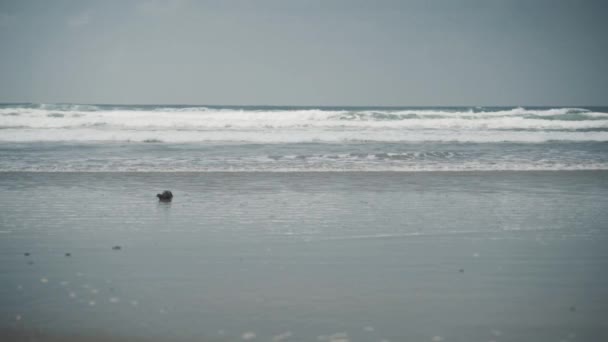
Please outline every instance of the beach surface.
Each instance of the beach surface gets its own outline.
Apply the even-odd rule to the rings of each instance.
[[[608,340],[608,248],[608,171],[486,171],[482,172],[263,172],[151,173],[3,172],[0,176],[0,331],[7,340],[195,340],[218,341],[595,341]],[[159,203],[154,195],[168,188],[175,196],[171,203]]]

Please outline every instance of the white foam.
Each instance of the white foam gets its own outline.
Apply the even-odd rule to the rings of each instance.
[[[425,118],[428,113],[418,111],[415,115],[422,116],[413,118],[403,117],[387,120],[375,117],[368,113],[360,113],[353,117],[342,112],[313,110],[299,110],[278,112],[258,111],[223,111],[183,112],[135,111],[55,112],[49,112],[45,110],[29,110],[20,110],[19,115],[0,115],[0,128],[60,128],[67,129],[93,127],[100,129],[157,130],[169,130],[252,129],[317,128],[354,128],[447,129],[524,129],[547,130],[598,129],[608,128],[608,115],[605,121],[597,118],[604,118],[603,113],[587,113],[594,120],[549,120],[510,115],[503,115],[499,112],[479,113],[455,113],[445,114],[439,117]]]
[[[359,141],[468,141],[477,142],[514,141],[535,142],[551,140],[608,141],[608,113],[596,112],[573,108],[537,109],[514,108],[509,110],[483,111],[479,112],[470,110],[456,111],[417,109],[405,110],[370,110],[360,111],[313,109],[281,110],[253,110],[213,109],[204,107],[140,109],[136,110],[118,109],[112,110],[89,107],[82,108],[77,105],[55,106],[41,105],[35,108],[0,108],[0,141],[146,141],[179,142],[229,141],[262,142]],[[574,120],[571,115],[579,116]]]
[[[174,163],[170,161],[157,163],[141,163],[133,164],[125,162],[116,162],[90,165],[92,164],[84,160],[79,162],[43,164],[0,164],[0,172],[162,172],[274,172],[278,173],[299,172],[459,172],[490,171],[593,171],[608,170],[608,162],[595,161],[578,161],[562,162],[550,160],[544,161],[496,161],[430,162],[418,161],[402,163],[398,162],[392,163],[383,162],[373,163],[359,163],[351,162],[333,163],[329,162],[281,164],[269,163],[261,163],[235,164],[227,163],[216,165],[206,165],[185,163]]]
[[[517,142],[538,143],[550,141],[608,141],[608,132],[586,132],[548,131],[540,132],[518,131],[466,130],[322,130],[289,129],[260,131],[234,130],[188,131],[170,130],[157,130],[153,131],[137,130],[108,130],[88,128],[68,129],[20,129],[15,128],[0,130],[0,142],[34,142],[38,141],[55,142],[131,142],[186,143],[221,142],[259,143],[342,142],[414,142],[431,141],[491,143],[498,142]]]

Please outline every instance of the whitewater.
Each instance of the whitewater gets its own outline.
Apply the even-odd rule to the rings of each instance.
[[[176,171],[206,172],[211,171],[428,171],[551,170],[608,170],[608,108],[602,107],[292,107],[256,106],[128,105],[40,104],[0,104],[0,171],[39,171],[56,172],[79,171],[133,171],[137,172]]]

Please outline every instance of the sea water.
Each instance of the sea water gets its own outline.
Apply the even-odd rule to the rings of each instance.
[[[600,108],[323,108],[45,105],[2,105],[0,141],[0,333],[6,339],[77,339],[246,341],[598,341],[608,339],[608,278],[604,272],[608,265],[608,182],[606,124],[607,111]],[[169,188],[175,196],[171,203],[158,202],[155,194]]]
[[[0,106],[0,171],[310,171],[450,171],[521,170],[600,170],[608,168],[608,108],[492,107],[355,108],[186,106],[144,106],[5,104]]]

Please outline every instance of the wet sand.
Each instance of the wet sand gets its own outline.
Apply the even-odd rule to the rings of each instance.
[[[608,172],[289,173],[0,173],[0,332],[3,340],[97,340],[320,341],[596,341],[608,339],[608,276],[604,273],[608,266]],[[176,195],[171,203],[159,203],[155,195],[166,188]]]

